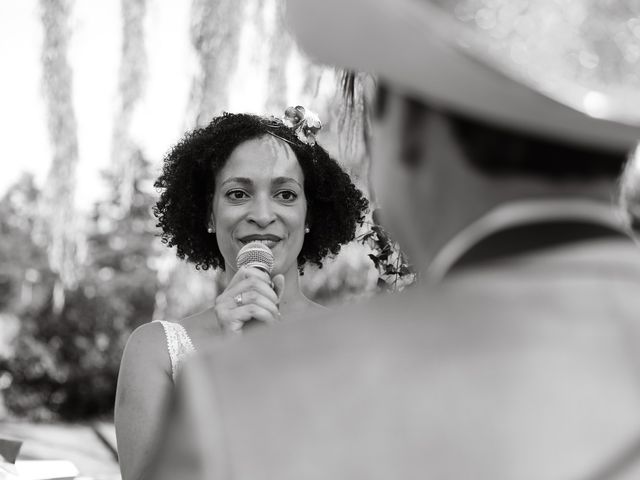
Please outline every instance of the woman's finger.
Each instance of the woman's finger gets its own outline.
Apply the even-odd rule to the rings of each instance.
[[[250,290],[242,293],[237,298],[241,302],[236,302],[234,297],[234,303],[239,303],[238,308],[242,306],[251,305],[255,305],[260,307],[270,312],[274,318],[278,318],[280,314],[277,306],[271,298],[267,298],[260,292],[254,290]]]
[[[239,333],[241,332],[245,322],[241,320],[231,320],[226,323],[225,328],[228,331],[235,333]]]
[[[280,300],[284,291],[285,285],[285,280],[284,275],[280,274],[273,277],[272,281],[273,289],[277,297],[277,302],[278,304]]]
[[[269,324],[276,323],[279,319],[279,314],[274,315],[271,311],[259,305],[254,304],[250,304],[239,307],[231,312],[231,322],[242,322],[243,324],[250,320],[257,320]]]
[[[259,293],[275,304],[279,303],[278,296],[272,287],[270,283],[265,282],[262,278],[253,277],[249,277],[227,288],[221,295],[227,296],[234,298],[239,294],[243,294],[246,292],[254,291]]]
[[[271,279],[269,275],[265,272],[257,268],[249,267],[241,267],[236,273],[231,280],[227,286],[227,289],[234,287],[237,284],[247,279],[252,278],[260,279],[266,283],[266,284],[270,284]]]
[[[228,296],[218,301],[215,307],[215,311],[218,321],[223,329],[227,331],[239,331],[243,326],[243,324],[253,319],[267,323],[273,323],[280,320],[280,314],[277,307],[270,299],[266,298],[256,291],[248,291],[237,295],[233,299]]]

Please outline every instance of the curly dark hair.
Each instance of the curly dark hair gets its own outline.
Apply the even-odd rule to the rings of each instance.
[[[162,172],[154,186],[163,190],[153,210],[162,231],[161,236],[162,242],[170,247],[176,246],[178,257],[194,263],[197,269],[219,268],[224,270],[225,263],[217,244],[206,231],[206,227],[214,192],[215,178],[235,148],[243,142],[271,134],[285,140],[294,152],[304,174],[304,190],[307,201],[307,215],[310,232],[305,235],[304,243],[297,259],[300,271],[308,262],[321,267],[325,256],[339,253],[341,245],[354,239],[357,224],[361,224],[368,207],[368,201],[337,162],[329,156],[328,152],[317,144],[311,146],[299,140],[293,130],[274,117],[264,117],[255,115],[225,113],[214,118],[208,126],[188,132],[165,156]]]

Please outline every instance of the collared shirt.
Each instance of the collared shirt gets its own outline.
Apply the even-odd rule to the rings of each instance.
[[[490,258],[497,256],[502,256],[537,247],[543,247],[547,244],[588,239],[603,235],[629,236],[622,214],[616,207],[599,201],[578,198],[574,199],[529,199],[509,202],[498,206],[456,234],[437,254],[426,270],[426,278],[429,283],[439,283],[453,268],[465,263],[472,257],[476,260],[481,257]],[[510,232],[510,244],[505,237],[502,241],[494,241],[501,235],[507,237],[506,232]],[[531,235],[527,238],[527,233],[540,232],[546,230],[541,236],[548,238]],[[484,243],[491,243],[491,249],[478,247]]]

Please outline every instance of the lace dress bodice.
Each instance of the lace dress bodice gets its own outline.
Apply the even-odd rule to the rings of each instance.
[[[157,320],[162,326],[166,336],[167,346],[171,364],[172,378],[175,383],[178,372],[182,363],[187,356],[195,352],[195,348],[192,341],[184,327],[178,323],[165,321]]]

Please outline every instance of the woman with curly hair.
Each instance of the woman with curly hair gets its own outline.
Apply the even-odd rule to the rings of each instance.
[[[134,331],[125,348],[118,383],[115,417],[121,469],[124,480],[151,478],[188,478],[196,472],[184,422],[178,420],[172,394],[178,368],[184,356],[224,335],[240,332],[247,321],[273,323],[298,311],[324,308],[308,299],[300,289],[299,275],[307,262],[320,266],[328,255],[337,253],[342,245],[354,239],[357,224],[361,222],[369,203],[343,170],[314,139],[321,125],[316,116],[301,107],[288,108],[284,120],[247,114],[222,114],[207,126],[188,133],[166,156],[162,173],[155,184],[163,190],[154,210],[164,243],[177,249],[177,255],[202,269],[215,268],[223,270],[226,287],[217,297],[213,306],[205,311],[177,322],[150,322]],[[274,266],[270,275],[257,268],[247,267],[237,268],[236,258],[243,245],[258,241],[273,252]]]

